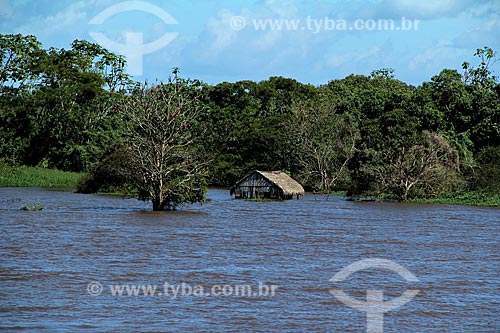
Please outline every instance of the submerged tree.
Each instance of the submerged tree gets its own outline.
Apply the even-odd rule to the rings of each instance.
[[[200,82],[185,80],[177,76],[178,72],[174,69],[174,76],[167,83],[151,86],[146,84],[137,86],[126,100],[122,111],[127,121],[126,146],[129,152],[130,159],[128,164],[130,172],[137,176],[135,186],[138,190],[140,199],[152,201],[154,211],[175,210],[178,205],[185,203],[202,202],[206,191],[205,176],[207,166],[201,155],[199,141],[201,135],[199,121],[203,108],[199,102]]]
[[[434,197],[445,192],[455,189],[459,182],[459,161],[457,151],[440,135],[426,131],[422,133],[423,143],[407,148],[403,147],[397,151],[387,152],[388,160],[386,167],[380,175],[386,193],[394,195],[401,201],[407,200],[411,197]]]

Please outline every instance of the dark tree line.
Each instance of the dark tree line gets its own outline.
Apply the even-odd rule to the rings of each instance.
[[[0,156],[5,163],[13,164],[36,165],[73,171],[87,171],[96,162],[107,148],[120,139],[120,116],[112,107],[121,92],[130,81],[125,71],[125,60],[107,51],[98,45],[83,41],[74,41],[70,50],[52,48],[44,50],[34,36],[8,35],[0,35]]]
[[[252,170],[286,170],[311,190],[324,192],[347,190],[349,195],[383,195],[403,200],[416,197],[433,197],[456,191],[486,191],[499,194],[500,114],[500,84],[489,68],[497,59],[490,48],[477,49],[477,63],[464,63],[461,71],[445,69],[417,88],[397,80],[392,69],[374,70],[370,76],[353,75],[318,86],[303,84],[291,78],[273,77],[260,82],[243,81],[213,85],[180,78],[176,69],[164,83],[137,85],[127,76],[125,59],[109,52],[98,45],[76,40],[69,49],[44,49],[34,36],[0,35],[0,159],[3,164],[40,166],[89,173],[81,185],[83,192],[138,188],[145,198],[159,197],[158,205],[169,206],[184,201],[196,201],[205,185],[229,186]],[[171,184],[170,189],[185,185],[195,191],[155,191],[154,182]],[[137,168],[149,169],[140,177],[131,176]],[[138,187],[145,173],[151,180]],[[165,197],[179,198],[169,202]]]

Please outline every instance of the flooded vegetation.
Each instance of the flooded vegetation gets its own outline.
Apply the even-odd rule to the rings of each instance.
[[[422,332],[500,332],[500,75],[500,46],[499,1],[294,1],[197,1],[195,8],[190,1],[0,1],[0,331],[17,332]]]

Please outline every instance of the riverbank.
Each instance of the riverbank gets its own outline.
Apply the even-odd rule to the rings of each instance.
[[[53,169],[49,169],[38,167],[25,167],[27,166],[14,167],[0,166],[0,187],[49,187],[47,188],[60,187],[75,188],[78,181],[84,174],[83,173],[67,172]]]
[[[479,192],[464,192],[462,193],[454,194],[450,194],[446,196],[440,198],[426,199],[414,199],[407,201],[413,203],[438,204],[463,205],[475,206],[496,207],[500,207],[500,194],[490,194]]]
[[[37,167],[25,167],[27,166],[14,167],[0,166],[0,187],[57,187],[76,188],[78,181],[85,173],[67,172],[53,169],[49,169]],[[429,199],[412,199],[407,202],[411,203],[440,204],[500,207],[500,194],[487,194],[479,192],[464,192],[466,193],[450,194],[439,198]],[[345,195],[345,192],[336,192],[335,195]],[[120,193],[108,193],[108,195],[124,195]]]

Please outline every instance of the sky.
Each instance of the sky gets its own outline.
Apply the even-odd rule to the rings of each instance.
[[[128,71],[139,81],[166,80],[174,67],[179,67],[182,76],[202,80],[211,84],[244,80],[262,81],[272,76],[290,77],[302,82],[318,85],[353,74],[369,75],[375,69],[394,68],[397,79],[416,86],[438,74],[443,68],[460,69],[465,60],[475,65],[479,62],[473,56],[477,48],[489,47],[500,52],[500,0],[366,0],[362,1],[332,0],[154,0],[134,1],[106,0],[0,0],[0,34],[36,35],[44,47],[69,48],[74,39],[83,39],[98,43],[113,52],[125,55],[128,61]],[[491,68],[500,77],[500,60]]]

